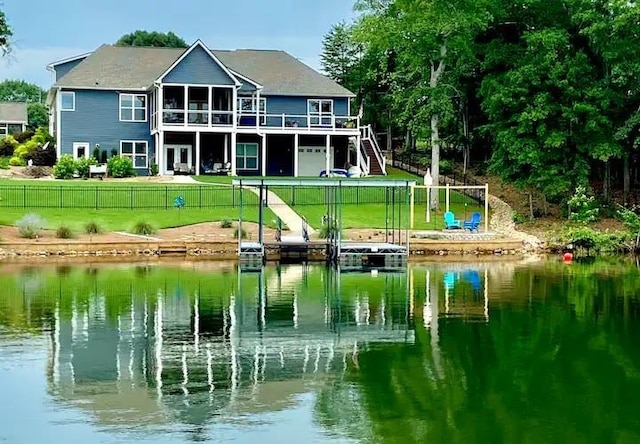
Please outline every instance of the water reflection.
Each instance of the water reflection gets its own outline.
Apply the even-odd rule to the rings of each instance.
[[[284,409],[293,405],[297,396],[307,392],[310,385],[325,383],[330,378],[344,374],[350,366],[358,366],[359,353],[369,344],[389,342],[414,343],[414,333],[408,310],[407,273],[378,275],[375,279],[368,275],[343,275],[321,268],[292,266],[249,273],[240,271],[228,294],[212,282],[190,282],[189,289],[181,282],[164,282],[156,288],[146,285],[141,290],[132,284],[130,293],[118,295],[109,289],[110,282],[101,280],[99,273],[91,276],[93,291],[86,297],[61,284],[53,315],[50,379],[52,396],[88,409],[104,424],[166,424],[176,420],[201,427],[218,415],[232,417]],[[109,305],[109,298],[117,298],[117,308]]]
[[[514,262],[431,264],[396,273],[336,272],[320,267],[284,266],[245,271],[229,266],[209,269],[206,263],[165,266],[76,267],[16,269],[0,268],[0,390],[6,393],[15,387],[34,396],[33,408],[53,400],[54,412],[41,412],[36,422],[14,429],[21,401],[0,420],[0,442],[40,442],[29,434],[39,428],[47,434],[61,430],[54,414],[62,412],[84,426],[84,434],[64,442],[93,442],[100,432],[100,442],[170,442],[231,440],[277,442],[546,442],[551,435],[565,442],[634,442],[640,439],[640,424],[634,408],[640,395],[640,354],[636,339],[640,333],[640,284],[634,264],[565,264],[555,261],[527,264]],[[24,367],[32,365],[38,380],[27,380]],[[33,387],[46,382],[42,395]],[[43,373],[35,362],[47,362]]]

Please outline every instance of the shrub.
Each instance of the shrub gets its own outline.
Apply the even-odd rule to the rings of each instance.
[[[158,164],[155,163],[151,165],[151,175],[153,176],[157,176],[159,172],[159,168]]]
[[[129,157],[119,156],[114,156],[109,159],[107,163],[107,171],[109,176],[117,178],[129,177],[135,175],[135,171],[133,166],[132,161]]]
[[[100,149],[99,145],[96,144],[92,154],[92,158],[95,159],[96,162],[99,162],[100,158]]]
[[[29,239],[33,239],[39,236],[42,230],[46,224],[44,220],[39,216],[31,213],[26,215],[16,222],[20,236]]]
[[[51,167],[56,164],[57,157],[56,148],[50,143],[46,148],[40,148],[30,153],[30,157],[33,162],[33,166],[42,166]]]
[[[85,225],[84,229],[86,234],[91,234],[89,235],[98,234],[102,232],[101,228],[97,222],[93,221],[90,221]]]
[[[512,217],[515,224],[522,224],[526,222],[527,220],[527,218],[523,215],[517,212],[518,211],[513,211]]]
[[[105,164],[107,163],[107,152],[106,150],[102,150],[100,156],[100,163]]]
[[[324,220],[322,226],[319,231],[318,238],[326,239],[332,236],[332,235],[336,235],[339,231],[338,225],[335,220],[328,221]]]
[[[12,166],[24,166],[26,165],[26,161],[22,158],[17,156],[14,156],[10,158],[9,163]]]
[[[246,230],[242,229],[239,228],[239,227],[234,230],[234,238],[237,239],[240,237],[241,239],[245,239],[247,238],[247,234]]]
[[[596,205],[595,199],[587,193],[587,189],[583,186],[577,186],[574,193],[567,203],[569,210],[569,219],[573,221],[585,224],[596,221],[598,218],[599,209]]]
[[[19,143],[17,144],[22,144],[30,140],[35,134],[35,132],[31,130],[26,131],[13,134],[14,139]]]
[[[73,237],[73,233],[71,229],[67,226],[61,225],[56,230],[56,237],[60,239],[69,239]]]
[[[53,170],[54,177],[57,179],[71,179],[76,171],[76,164],[72,156],[68,154],[64,154],[66,155],[61,156],[57,163],[54,165]]]
[[[231,220],[227,219],[223,219],[220,223],[220,227],[223,228],[232,228],[233,225]]]
[[[630,233],[601,231],[595,230],[586,226],[569,226],[562,230],[558,240],[565,245],[573,245],[577,251],[583,251],[588,254],[600,252],[611,252],[627,250],[631,249],[632,237]]]
[[[97,161],[93,158],[82,158],[75,161],[75,169],[80,177],[85,178],[89,178],[89,171],[91,165],[96,165]]]
[[[13,156],[15,148],[20,144],[10,135],[0,140],[0,156],[5,157],[9,157]]]
[[[8,157],[0,157],[0,169],[2,169],[6,170],[10,168],[10,162],[9,164],[10,158]]]
[[[134,234],[143,235],[149,235],[154,234],[155,230],[152,226],[152,225],[147,222],[143,221],[138,221],[134,226],[132,231]]]
[[[110,150],[111,157],[117,157],[118,155],[118,150],[114,148]]]

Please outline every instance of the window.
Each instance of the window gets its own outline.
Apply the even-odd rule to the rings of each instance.
[[[60,107],[61,111],[75,111],[75,92],[62,91],[60,97]]]
[[[147,141],[121,141],[121,156],[129,157],[132,160],[134,168],[148,168],[148,158]]]
[[[253,170],[258,170],[258,144],[254,143],[237,143],[236,146],[236,169]]]
[[[0,124],[0,139],[2,139],[6,137],[7,135],[7,125],[5,124]]]
[[[238,109],[240,114],[256,114],[256,97],[239,97],[238,100]],[[261,117],[261,124],[264,125],[266,121],[266,98],[260,98],[259,103],[259,113]]]
[[[324,125],[331,125],[332,118],[333,112],[333,100],[327,99],[309,99],[308,102],[308,113],[310,117],[310,124],[315,126]]]
[[[146,122],[147,110],[147,97],[143,94],[120,94],[120,121],[133,122]]]

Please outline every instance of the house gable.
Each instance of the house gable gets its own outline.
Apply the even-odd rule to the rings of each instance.
[[[238,81],[224,65],[198,40],[194,45],[187,50],[159,79],[164,83],[192,84],[215,85],[239,85]]]
[[[69,58],[52,63],[46,67],[55,73],[55,81],[56,82],[91,55],[93,53],[87,53]]]

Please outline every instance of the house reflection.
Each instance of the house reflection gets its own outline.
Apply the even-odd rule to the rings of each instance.
[[[231,295],[221,295],[215,289],[186,295],[167,284],[155,294],[118,296],[129,304],[113,319],[107,317],[109,293],[98,293],[90,296],[87,303],[81,303],[74,297],[70,312],[55,307],[50,373],[51,393],[56,399],[86,408],[103,424],[163,425],[178,422],[194,425],[204,425],[218,415],[225,417],[285,409],[296,402],[296,397],[358,365],[358,353],[373,343],[415,341],[409,310],[407,273],[383,274],[376,276],[346,274],[322,268],[290,266],[268,275],[264,269],[254,273],[238,272],[238,284]],[[311,270],[320,286],[306,285]]]

